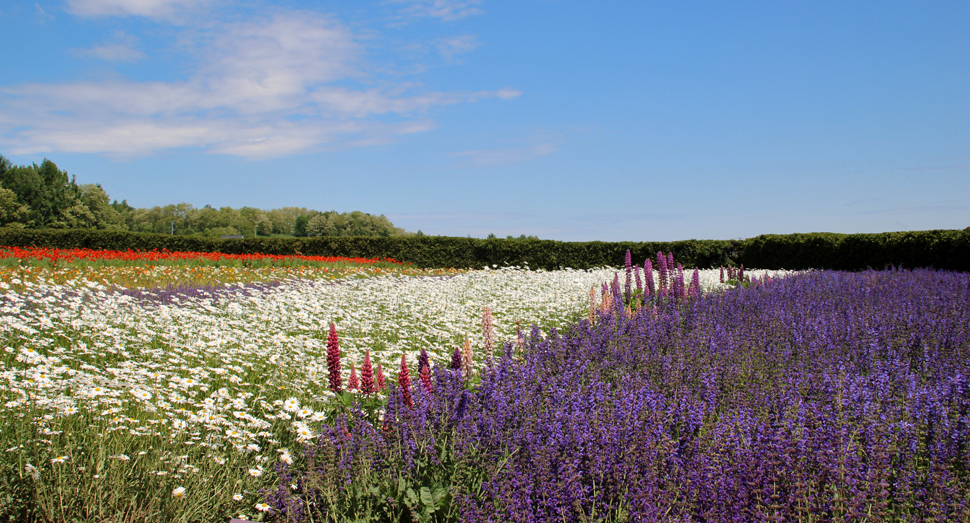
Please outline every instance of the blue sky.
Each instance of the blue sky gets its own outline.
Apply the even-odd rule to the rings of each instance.
[[[858,232],[965,228],[970,219],[970,2],[683,2],[527,0],[240,1],[214,0],[8,0],[0,4],[0,153],[19,165],[50,158],[83,183],[101,183],[110,196],[142,208],[186,201],[197,206],[303,207],[384,214],[406,230],[454,236],[529,235],[561,240],[656,240],[745,238],[765,233]]]

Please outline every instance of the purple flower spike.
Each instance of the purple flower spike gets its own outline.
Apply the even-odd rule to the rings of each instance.
[[[451,363],[449,368],[452,370],[460,370],[462,366],[462,360],[461,349],[458,347],[456,347],[452,355]]]
[[[682,265],[678,263],[676,267],[677,267],[675,280],[675,288],[674,290],[675,298],[684,298],[686,293],[683,269]]]
[[[640,274],[641,270],[638,264],[634,268],[634,274],[635,278],[636,290],[641,293],[643,292],[642,280]]]
[[[668,267],[666,258],[662,252],[658,252],[657,254],[659,277],[659,290],[663,290],[667,288],[668,284]]]
[[[688,289],[688,293],[691,297],[696,298],[701,296],[699,269],[695,268],[692,275],[691,279],[690,288]]]
[[[645,290],[644,297],[650,296],[655,293],[654,281],[653,276],[653,267],[651,259],[646,259],[644,266],[644,271],[646,288]]]

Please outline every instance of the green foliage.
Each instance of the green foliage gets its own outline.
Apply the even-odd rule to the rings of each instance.
[[[333,236],[292,238],[280,237],[251,237],[240,240],[193,236],[136,233],[114,230],[39,230],[0,228],[0,245],[121,250],[158,250],[247,254],[307,255],[396,259],[423,268],[480,268],[486,266],[527,266],[531,268],[552,270],[561,267],[580,269],[619,265],[628,248],[638,263],[656,256],[657,251],[674,252],[676,259],[686,267],[744,266],[762,269],[822,269],[861,270],[892,265],[910,268],[925,267],[970,272],[970,229],[848,235],[822,234],[765,235],[746,240],[690,240],[671,242],[565,242],[529,239],[483,239],[416,235],[383,237]]]
[[[939,230],[869,234],[852,234],[818,233],[782,235],[764,235],[749,239],[745,243],[740,262],[746,266],[768,269],[824,269],[845,270],[882,269],[889,265],[908,268],[928,267],[959,271],[970,271],[970,228],[962,230]]]

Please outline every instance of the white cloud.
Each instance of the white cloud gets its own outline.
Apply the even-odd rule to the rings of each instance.
[[[397,3],[408,3],[409,5],[403,9],[405,15],[413,17],[427,17],[436,18],[445,21],[453,21],[469,16],[484,13],[479,7],[481,0],[391,0]]]
[[[364,67],[363,50],[351,30],[329,17],[311,12],[279,12],[274,15],[246,22],[226,24],[197,32],[186,42],[197,64],[185,80],[164,82],[114,80],[0,87],[0,144],[6,144],[14,155],[53,151],[138,155],[171,148],[196,147],[216,153],[244,156],[273,156],[328,148],[384,143],[401,134],[426,131],[434,126],[421,115],[433,107],[488,98],[510,99],[522,93],[512,90],[465,92],[434,92],[413,83],[382,81]],[[137,59],[137,52],[125,41],[117,46],[104,45],[84,51],[108,60]]]
[[[99,45],[86,49],[75,50],[75,54],[83,56],[93,57],[100,60],[116,62],[135,62],[145,58],[145,54],[141,51],[135,48],[138,44],[138,39],[129,35],[119,34],[119,42]]]
[[[471,150],[454,153],[453,156],[460,157],[466,159],[458,167],[487,167],[511,164],[529,160],[541,156],[548,155],[556,150],[552,144],[542,143],[530,147],[518,148],[491,149]]]
[[[475,35],[462,35],[436,40],[435,45],[442,57],[446,61],[451,61],[456,55],[468,52],[480,47],[481,43]]]
[[[204,7],[215,0],[67,0],[68,11],[75,15],[87,17],[128,16],[138,16],[154,18],[170,19]]]
[[[123,62],[135,62],[145,57],[143,52],[121,44],[106,44],[108,45],[95,46],[85,52],[88,55],[101,60]]]

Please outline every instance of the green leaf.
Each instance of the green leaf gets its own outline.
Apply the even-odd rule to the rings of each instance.
[[[434,508],[435,504],[432,495],[431,490],[427,487],[422,487],[420,490],[420,497],[423,504],[428,507]]]
[[[442,487],[436,487],[432,493],[435,507],[439,507],[443,506],[443,502],[448,496],[449,492],[446,488]]]

